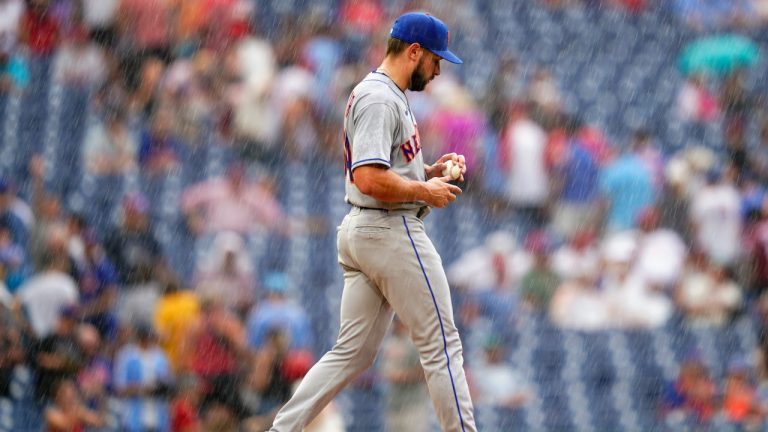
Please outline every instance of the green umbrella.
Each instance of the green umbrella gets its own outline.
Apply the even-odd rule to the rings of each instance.
[[[758,45],[746,37],[736,35],[719,35],[699,39],[689,44],[684,50],[679,59],[679,65],[683,73],[688,75],[696,73],[709,73],[718,76],[726,75],[736,68],[752,66],[758,61],[760,54]]]

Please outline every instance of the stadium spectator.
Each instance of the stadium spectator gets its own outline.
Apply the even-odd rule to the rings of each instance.
[[[506,197],[521,217],[523,223],[527,226],[541,226],[546,220],[546,208],[550,194],[549,171],[545,159],[547,139],[547,135],[540,125],[530,118],[527,107],[517,106],[512,109],[507,124],[504,129],[499,144],[499,163],[506,179]]]
[[[108,402],[109,392],[112,386],[112,377],[111,362],[103,353],[103,346],[97,329],[90,325],[80,325],[77,331],[77,340],[83,355],[83,364],[77,373],[76,383],[84,404],[88,408],[100,412],[106,411]]]
[[[24,343],[24,339],[25,333],[18,312],[13,310],[10,305],[0,300],[0,399],[8,399],[11,395],[11,385],[12,379],[16,366],[24,363],[27,357],[26,347]]]
[[[309,320],[305,311],[288,296],[288,280],[286,274],[275,272],[267,274],[264,279],[263,288],[265,292],[265,298],[257,303],[251,310],[247,319],[247,331],[248,343],[251,349],[257,349],[264,345],[267,333],[274,328],[280,328],[285,331],[290,349],[309,349],[312,342],[312,333]]]
[[[60,40],[60,32],[59,25],[50,10],[50,0],[32,0],[27,3],[27,9],[20,23],[19,36],[19,42],[28,47],[31,54],[42,58],[49,59],[55,51]]]
[[[167,275],[163,281],[164,287],[162,296],[159,300],[155,309],[153,322],[158,334],[159,343],[164,350],[171,366],[176,373],[188,371],[190,366],[190,356],[193,352],[193,348],[190,344],[189,334],[197,324],[200,313],[200,301],[195,292],[188,290],[183,290],[179,281]],[[217,298],[225,297],[222,295]]]
[[[465,176],[481,175],[483,168],[481,164],[481,141],[485,138],[487,125],[485,115],[479,108],[470,92],[455,79],[448,78],[435,83],[431,90],[431,95],[436,104],[436,109],[428,119],[423,139],[428,143],[423,146],[424,158],[430,160],[437,159],[441,155],[453,152],[464,156],[468,168]],[[467,182],[465,189],[471,188],[472,183]]]
[[[691,174],[691,169],[688,163],[679,159],[672,159],[667,164],[665,168],[665,173],[666,183],[658,202],[657,208],[659,209],[660,217],[659,223],[660,227],[669,229],[679,234],[683,240],[685,244],[691,244],[692,238],[692,232],[688,218],[689,212],[690,198],[687,189]]]
[[[7,56],[11,54],[16,50],[16,46],[18,41],[20,24],[23,16],[25,15],[26,4],[24,0],[4,0],[0,2],[0,32],[0,56]]]
[[[759,212],[754,212],[760,216],[745,239],[746,250],[749,254],[751,270],[750,276],[747,282],[750,296],[754,297],[758,297],[764,293],[768,287],[768,220],[765,209],[761,208]]]
[[[528,271],[532,264],[532,258],[529,252],[523,248],[518,247],[516,238],[512,232],[501,230],[490,233],[486,238],[483,245],[465,252],[447,270],[448,277],[452,285],[469,292],[482,292],[495,288],[503,290],[510,290],[515,288],[521,279]]]
[[[0,279],[5,295],[9,296],[16,291],[19,287],[26,279],[29,268],[24,249],[19,245],[13,242],[11,233],[7,226],[0,225]]]
[[[54,332],[46,335],[40,339],[34,351],[35,383],[35,396],[39,402],[45,402],[57,395],[54,391],[57,381],[75,379],[79,370],[83,365],[85,360],[83,351],[77,340],[77,323],[79,312],[75,306],[66,306],[59,315]]]
[[[79,300],[79,293],[76,283],[68,273],[70,268],[68,258],[64,252],[49,251],[44,257],[44,267],[24,283],[17,291],[16,297],[24,309],[36,337],[42,338],[52,333],[56,330],[60,314],[64,307],[77,304]]]
[[[608,231],[612,232],[629,229],[633,227],[640,211],[654,203],[654,193],[653,178],[640,153],[643,149],[645,144],[641,141],[635,140],[631,148],[601,170],[598,182],[600,191],[603,197],[606,216],[605,224]]]
[[[114,308],[118,292],[118,275],[114,265],[107,257],[103,248],[96,237],[96,233],[92,231],[87,231],[84,236],[85,255],[83,261],[75,264],[79,288],[82,319],[96,328],[101,336],[111,342],[117,334],[117,318],[114,312]]]
[[[155,266],[160,259],[162,251],[159,243],[155,238],[151,229],[151,222],[148,214],[149,204],[145,196],[139,193],[131,193],[123,198],[123,214],[119,225],[113,229],[105,239],[104,246],[108,257],[115,265],[118,272],[120,283],[124,285],[133,285],[146,283],[151,280]]]
[[[567,279],[557,288],[550,303],[549,316],[553,323],[562,328],[589,331],[597,331],[607,329],[614,325],[611,315],[611,307],[608,296],[598,290],[597,279],[599,275],[599,262],[590,258],[574,268]]]
[[[138,84],[137,80],[139,70],[144,59],[148,57],[158,57],[165,60],[170,58],[171,39],[170,26],[172,13],[170,0],[122,0],[119,5],[115,24],[118,37],[118,46],[123,48],[123,56],[121,68],[125,71],[129,88],[134,89]]]
[[[63,231],[63,219],[60,198],[45,187],[45,178],[46,172],[45,163],[41,155],[35,155],[30,159],[29,170],[32,189],[31,206],[35,216],[35,222],[31,231],[28,247],[30,251],[31,258],[35,266],[39,268],[42,264],[42,255],[51,247],[61,247],[60,242],[65,240],[60,237],[66,235]],[[57,246],[52,245],[57,242]]]
[[[600,257],[599,251],[597,243],[598,239],[596,230],[583,229],[576,232],[570,237],[553,252],[551,258],[552,268],[562,280],[566,280],[581,277],[590,274],[595,277],[599,271]]]
[[[505,361],[506,348],[501,339],[493,335],[489,335],[483,343],[483,357],[472,369],[472,380],[474,391],[474,395],[479,415],[482,420],[484,409],[487,415],[494,411],[501,413],[519,409],[527,404],[534,395],[522,374]]]
[[[115,21],[118,9],[120,4],[120,0],[82,0],[82,8],[83,22],[90,31],[90,36],[93,41],[106,47],[112,47],[115,42]]]
[[[279,408],[288,401],[293,393],[293,384],[301,377],[288,373],[291,363],[298,352],[290,350],[288,338],[286,332],[278,327],[272,327],[267,332],[264,345],[254,352],[253,366],[249,376],[248,389],[256,394],[257,403],[250,403],[250,411],[257,416],[274,416]],[[304,375],[311,364],[307,364],[303,371]]]
[[[187,223],[193,233],[200,235],[204,233],[217,234],[223,231],[231,231],[243,235],[256,231],[268,229],[283,229],[277,226],[286,223],[281,207],[274,196],[268,180],[256,182],[246,179],[246,167],[240,163],[234,163],[228,169],[225,177],[212,179],[190,186],[182,195],[182,208],[187,218]]]
[[[425,432],[429,430],[429,410],[430,402],[424,377],[424,372],[419,359],[419,354],[408,335],[408,328],[398,319],[394,319],[392,332],[385,340],[382,348],[380,365],[382,376],[388,385],[388,389],[386,405],[386,431],[391,432],[406,430],[416,432]]]
[[[215,238],[207,259],[199,265],[195,279],[195,289],[200,297],[215,297],[223,299],[228,308],[240,316],[245,316],[255,302],[256,296],[255,276],[250,257],[241,236],[233,232],[222,231]]]
[[[597,162],[584,146],[578,133],[578,122],[574,119],[566,122],[565,132],[566,138],[564,153],[555,164],[552,171],[554,176],[552,195],[558,198],[553,210],[552,225],[555,232],[562,237],[568,238],[578,230],[598,228],[595,224],[598,210],[596,204],[598,196],[597,184],[599,169]]]
[[[751,368],[747,360],[739,358],[734,358],[729,362],[724,387],[722,401],[722,407],[726,422],[730,427],[749,430],[750,429],[759,428],[762,422],[762,414],[759,410],[758,405],[756,388],[752,381]]]
[[[94,177],[96,186],[91,196],[91,202],[86,215],[96,229],[103,233],[113,221],[115,212],[119,207],[120,196],[114,192],[122,189],[124,178],[136,171],[138,146],[136,136],[129,128],[126,117],[126,110],[121,99],[116,96],[108,97],[100,111],[101,115],[87,127],[83,141],[81,163],[85,172]]]
[[[638,216],[637,226],[638,246],[634,266],[634,270],[649,284],[664,290],[671,288],[677,283],[682,273],[687,253],[687,247],[678,233],[671,230],[659,227],[660,219],[660,210],[655,207],[647,207]]]
[[[731,265],[741,255],[741,234],[742,230],[741,199],[734,182],[735,171],[730,167],[722,171],[715,168],[711,169],[707,175],[707,183],[693,198],[690,207],[690,222],[693,228],[695,239],[694,245],[706,254],[709,259],[725,266]]]
[[[233,113],[234,132],[239,139],[243,140],[243,152],[248,155],[258,160],[268,161],[273,157],[272,153],[279,152],[275,142],[279,131],[279,113],[273,110],[272,81],[278,72],[274,50],[269,42],[254,35],[250,35],[237,43],[233,53],[238,83],[231,94]],[[280,103],[285,103],[279,98]]]
[[[168,398],[173,379],[171,369],[167,359],[163,352],[156,343],[153,330],[148,325],[140,325],[134,328],[134,338],[120,349],[116,354],[113,380],[116,393],[120,399],[121,411],[121,428],[127,432],[143,432],[149,430],[167,431],[169,426]]]
[[[103,84],[107,75],[106,63],[101,50],[90,41],[87,29],[83,26],[76,26],[69,34],[65,35],[53,62],[53,74],[54,80],[68,87],[89,90],[97,88]]]
[[[680,90],[677,97],[677,104],[678,114],[683,121],[695,123],[709,123],[715,120],[719,116],[720,112],[719,102],[716,95],[709,88],[709,84],[705,76],[700,74],[694,74],[687,78]]]
[[[514,326],[519,316],[521,302],[518,283],[512,283],[510,274],[514,269],[510,268],[505,256],[497,252],[492,259],[492,268],[486,271],[494,277],[491,283],[480,290],[473,290],[458,296],[458,300],[465,298],[460,307],[462,324],[477,324],[473,321],[477,318],[483,318],[493,330],[503,334],[510,326]]]
[[[161,247],[151,231],[146,200],[141,194],[129,194],[123,200],[123,216],[121,224],[110,233],[103,244],[108,258],[114,263],[117,270],[120,289],[117,300],[117,313],[120,324],[132,326],[140,323],[147,324],[152,322],[154,310],[160,295],[160,288],[158,284],[162,253]]]
[[[686,271],[677,290],[676,299],[678,307],[685,316],[689,324],[695,326],[704,326],[708,325],[721,326],[726,324],[733,315],[742,305],[743,295],[741,289],[728,274],[728,270],[716,262],[709,261],[705,255],[699,253],[691,256]]]
[[[245,330],[240,320],[224,307],[222,299],[215,297],[202,300],[200,318],[194,327],[188,334],[191,351],[191,369],[202,381],[205,389],[202,404],[202,412],[218,412],[233,419],[243,419],[247,413],[240,397],[241,379],[241,364],[248,356]]]
[[[669,425],[676,428],[685,427],[706,427],[717,413],[716,386],[705,366],[696,354],[692,354],[683,362],[677,379],[673,382],[666,385],[663,391],[661,399],[661,411]]]
[[[203,432],[202,425],[198,413],[201,396],[201,382],[193,375],[185,375],[178,380],[176,395],[171,403],[170,412],[170,432]]]
[[[609,303],[610,321],[612,327],[636,329],[656,328],[665,324],[674,312],[673,304],[662,287],[647,282],[641,273],[634,270],[634,265],[638,251],[638,238],[633,232],[622,232],[611,235],[604,240],[602,245],[603,271],[602,276],[599,281],[599,287],[606,295]]]
[[[25,219],[21,216],[16,203],[18,199],[10,183],[5,179],[0,179],[0,225],[6,226],[10,231],[14,243],[21,245],[26,245],[28,240],[30,229],[29,224],[25,223]]]
[[[137,166],[137,156],[138,147],[136,139],[129,129],[126,120],[126,114],[123,102],[116,95],[107,99],[100,119],[89,126],[86,131],[83,143],[83,158],[82,163],[86,171],[98,177],[99,182],[107,181],[111,183],[115,183],[112,177],[119,176],[128,173]],[[110,183],[111,189],[116,189],[118,185]]]
[[[47,407],[44,414],[45,422],[45,430],[58,432],[73,431],[81,431],[87,428],[93,428],[102,426],[106,423],[102,412],[95,411],[87,407],[80,399],[77,388],[71,379],[63,379],[54,385],[52,391],[53,400],[51,405]]]
[[[169,108],[158,107],[152,112],[151,123],[151,127],[147,130],[143,131],[140,139],[138,153],[138,162],[143,171],[151,176],[161,175],[167,173],[178,166],[183,145],[173,130],[173,116]]]
[[[548,234],[542,231],[534,231],[528,235],[525,242],[525,246],[534,258],[533,266],[523,277],[520,283],[520,294],[527,304],[536,310],[546,310],[557,287],[560,283],[560,279],[552,269],[550,263],[550,255],[553,249],[552,241]]]

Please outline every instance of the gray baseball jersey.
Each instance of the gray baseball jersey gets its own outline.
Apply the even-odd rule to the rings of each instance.
[[[393,210],[419,208],[425,206],[424,202],[385,203],[360,192],[354,182],[354,169],[360,166],[374,164],[385,165],[397,174],[407,179],[425,181],[425,172],[417,124],[408,104],[406,96],[388,76],[380,72],[372,72],[353,89],[345,110],[344,127],[346,178],[346,201],[354,206]]]

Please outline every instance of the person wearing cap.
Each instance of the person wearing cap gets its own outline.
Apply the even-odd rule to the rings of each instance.
[[[472,403],[463,367],[463,349],[453,314],[451,296],[442,261],[424,228],[423,218],[434,208],[445,208],[463,191],[451,181],[463,182],[467,168],[464,157],[453,153],[444,155],[431,165],[425,164],[421,140],[414,114],[405,91],[422,91],[441,71],[441,60],[461,65],[462,60],[449,50],[450,32],[441,20],[426,13],[412,12],[398,17],[391,28],[385,57],[379,67],[370,73],[352,90],[344,113],[345,201],[352,207],[338,228],[338,250],[345,283],[341,301],[340,328],[337,343],[307,374],[293,396],[278,413],[270,431],[275,432],[297,432],[304,429],[342,389],[371,366],[395,314],[402,320],[417,348],[439,424],[444,431],[476,432]],[[449,162],[459,168],[444,176]]]
[[[287,291],[289,281],[285,274],[277,272],[271,272],[264,277],[263,287],[265,294],[265,298],[256,304],[252,309],[247,318],[247,335],[250,348],[256,350],[262,348],[271,329],[278,328],[285,330],[290,349],[310,349],[312,342],[312,332],[309,318],[303,308],[293,302],[288,295]]]

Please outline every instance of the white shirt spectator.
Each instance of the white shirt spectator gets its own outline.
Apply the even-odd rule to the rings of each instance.
[[[741,246],[741,237],[742,227],[740,210],[741,206],[739,193],[735,187],[726,183],[722,183],[704,187],[698,194],[694,196],[691,205],[691,219],[694,225],[697,246],[707,254],[709,258],[721,264],[730,264],[738,257]]]
[[[503,362],[493,363],[482,361],[477,365],[473,378],[477,394],[477,403],[482,405],[494,407],[512,406],[523,403],[529,395],[530,390],[522,374],[521,374],[510,365]]]
[[[631,328],[650,329],[657,328],[665,324],[674,312],[673,302],[664,294],[651,288],[640,276],[633,274],[622,280],[613,280],[609,277],[604,287],[606,291],[611,312],[611,320],[614,325],[620,328]]]
[[[711,274],[702,272],[692,272],[684,278],[679,288],[677,299],[680,306],[684,311],[691,324],[704,326],[709,325],[719,326],[725,324],[730,314],[740,306],[742,301],[742,294],[738,285],[731,280],[726,279],[719,282],[713,278]]]
[[[120,0],[83,0],[83,18],[86,24],[91,28],[97,28],[101,29],[109,27],[113,24],[116,12],[120,2]]]
[[[196,290],[200,298],[218,298],[223,299],[223,303],[232,310],[245,306],[250,307],[256,298],[255,287],[255,276],[251,260],[242,237],[236,233],[225,231],[218,234],[206,259],[199,263],[195,279]]]
[[[671,230],[665,229],[658,229],[640,237],[637,260],[635,264],[636,271],[649,283],[663,287],[670,286],[678,281],[687,255],[687,248],[679,234]]]
[[[586,331],[607,329],[611,324],[610,317],[609,302],[604,294],[594,289],[594,286],[589,286],[586,281],[574,281],[565,283],[558,288],[550,304],[550,316],[553,322],[562,328]]]
[[[512,289],[531,268],[533,261],[532,257],[527,252],[517,249],[514,236],[510,233],[499,231],[488,236],[486,244],[467,251],[447,268],[447,275],[451,283],[473,292],[479,292],[494,288],[503,288]],[[499,285],[497,280],[498,276],[494,268],[494,256],[504,256],[504,262],[505,274],[503,280]]]
[[[55,330],[61,311],[63,307],[77,303],[79,299],[79,295],[76,283],[69,275],[56,271],[47,271],[33,277],[21,286],[17,294],[17,298],[25,308],[32,328],[38,338],[43,338]]]
[[[87,129],[84,140],[82,152],[83,156],[83,165],[89,173],[99,176],[104,175],[122,174],[136,167],[136,154],[138,147],[137,141],[127,128],[120,126],[110,133],[105,124],[100,121],[92,124]]]
[[[276,61],[271,45],[264,40],[253,38],[246,38],[239,43],[236,52],[238,68],[243,84],[233,96],[233,100],[235,107],[235,126],[241,135],[270,145],[277,136],[279,123],[278,118],[281,112],[273,109],[270,98],[270,90],[276,74]]]
[[[0,0],[0,53],[10,53],[14,51],[17,43],[19,31],[20,22],[25,10],[25,4],[23,0]]]
[[[68,85],[74,85],[88,87],[96,87],[103,83],[107,75],[106,63],[101,51],[94,44],[86,42],[72,42],[70,41],[62,46],[59,50],[54,63],[54,79],[59,82]]]
[[[545,153],[547,141],[547,136],[544,130],[535,122],[526,118],[521,118],[510,125],[506,135],[506,140],[501,144],[507,146],[510,157],[510,164],[507,176],[507,193],[512,202],[518,205],[537,207],[543,205],[549,194],[549,180],[545,160]]]
[[[580,250],[575,248],[569,244],[564,244],[552,255],[550,263],[552,268],[559,277],[564,280],[572,279],[582,275],[588,275],[595,276],[599,267],[600,258],[598,250],[595,246],[588,246]]]

